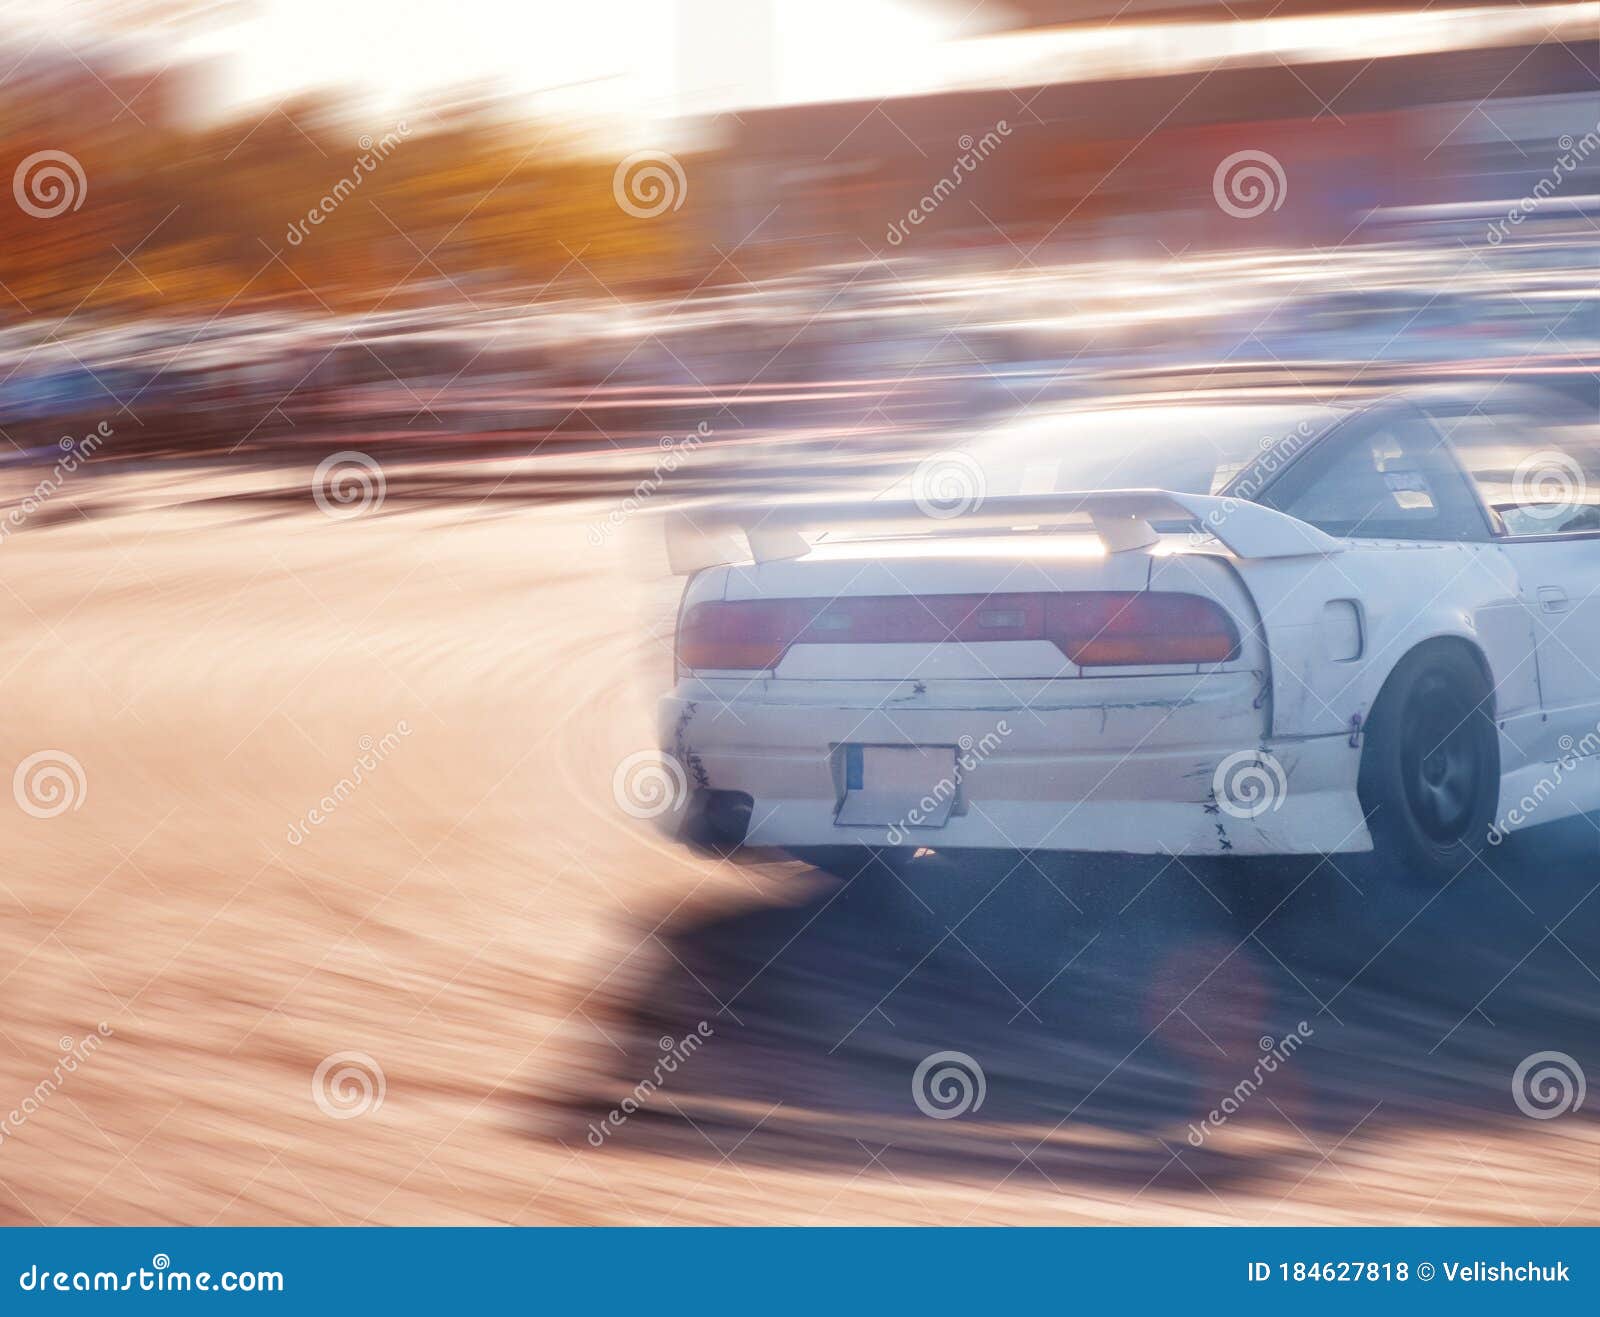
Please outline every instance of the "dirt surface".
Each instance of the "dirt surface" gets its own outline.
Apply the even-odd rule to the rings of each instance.
[[[778,856],[728,863],[665,844],[614,799],[617,765],[654,742],[652,698],[668,682],[675,589],[643,513],[591,534],[607,507],[394,500],[351,521],[326,518],[310,501],[234,501],[240,481],[130,475],[83,496],[95,516],[42,515],[0,545],[0,645],[7,772],[45,750],[0,812],[0,1221],[7,1223],[1194,1223],[1600,1224],[1600,1133],[1589,1105],[1552,1119],[1529,1119],[1513,1100],[1513,1070],[1530,1053],[1559,1050],[1600,1073],[1600,845],[1584,820],[1535,846],[1508,846],[1440,894],[1392,893],[1327,865],[1262,867],[1246,883],[1198,866],[1060,857],[1047,862],[916,860],[908,886],[876,871],[846,883]],[[983,1069],[983,1102],[954,1119],[929,1119],[912,1099],[918,1062],[943,1049],[968,1053]],[[1200,1126],[1292,1034],[1301,1041],[1217,1126]],[[605,1123],[669,1055],[677,1065],[620,1123]]]

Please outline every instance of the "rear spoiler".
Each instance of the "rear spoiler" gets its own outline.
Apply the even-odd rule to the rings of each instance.
[[[881,531],[899,529],[936,538],[986,530],[1032,533],[1082,530],[1085,518],[1113,554],[1155,545],[1160,537],[1151,522],[1186,522],[1239,558],[1256,559],[1331,555],[1344,551],[1344,544],[1307,523],[1276,510],[1243,500],[1152,489],[1130,489],[983,498],[970,511],[943,517],[915,501],[867,501],[793,504],[743,511],[720,506],[668,513],[666,528],[669,562],[673,574],[688,575],[707,567],[752,560],[758,563],[803,557],[811,547],[804,533],[838,529]]]

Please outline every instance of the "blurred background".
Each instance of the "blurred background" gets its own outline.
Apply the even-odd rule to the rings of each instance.
[[[20,204],[0,208],[0,400],[13,463],[113,416],[118,440],[96,459],[279,454],[349,435],[378,457],[624,447],[709,423],[721,441],[776,434],[867,452],[909,434],[1065,396],[1158,388],[1377,387],[1420,377],[1473,375],[1590,388],[1599,326],[1593,275],[1600,158],[1596,4],[1433,4],[1412,10],[1336,0],[1227,5],[1040,0],[998,2],[701,0],[596,6],[583,17],[468,0],[443,17],[430,5],[239,3],[11,4],[0,19],[4,148]]]
[[[1593,421],[1600,350],[1600,4],[1275,0],[597,0],[585,5],[356,0],[10,0],[0,10],[0,488],[0,672],[15,809],[0,810],[0,1219],[7,1223],[862,1222],[1596,1222],[1593,1112],[1547,1123],[1517,1114],[1507,1084],[1518,1057],[1591,1045],[1600,918],[1588,821],[1540,855],[1505,847],[1504,872],[1381,918],[1329,868],[1296,873],[1284,907],[1232,907],[1178,866],[1078,858],[1005,876],[956,939],[927,903],[888,905],[781,856],[734,864],[666,844],[619,806],[615,774],[654,744],[653,699],[670,680],[676,598],[651,512],[688,500],[877,483],[1022,413],[1107,400],[1224,394],[1319,399],[1419,388],[1552,397]],[[981,1053],[991,1095],[981,1119],[930,1122],[909,1103],[917,1059],[949,1046]],[[1184,1162],[1186,1136],[1276,1038],[1315,1036],[1271,1093]],[[690,1067],[600,1148],[586,1133],[701,1024],[713,1033]],[[963,875],[944,874],[925,893],[939,910]]]

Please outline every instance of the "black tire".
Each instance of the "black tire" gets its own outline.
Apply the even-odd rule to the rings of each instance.
[[[1486,845],[1498,803],[1500,776],[1498,733],[1493,720],[1490,687],[1477,660],[1461,646],[1437,643],[1412,652],[1397,665],[1380,693],[1367,723],[1357,791],[1374,841],[1377,862],[1405,878],[1433,888],[1447,883],[1467,868]]]

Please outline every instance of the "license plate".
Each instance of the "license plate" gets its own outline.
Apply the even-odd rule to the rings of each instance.
[[[843,747],[846,791],[835,820],[838,825],[940,828],[948,821],[958,782],[953,746],[907,747],[848,745]]]

